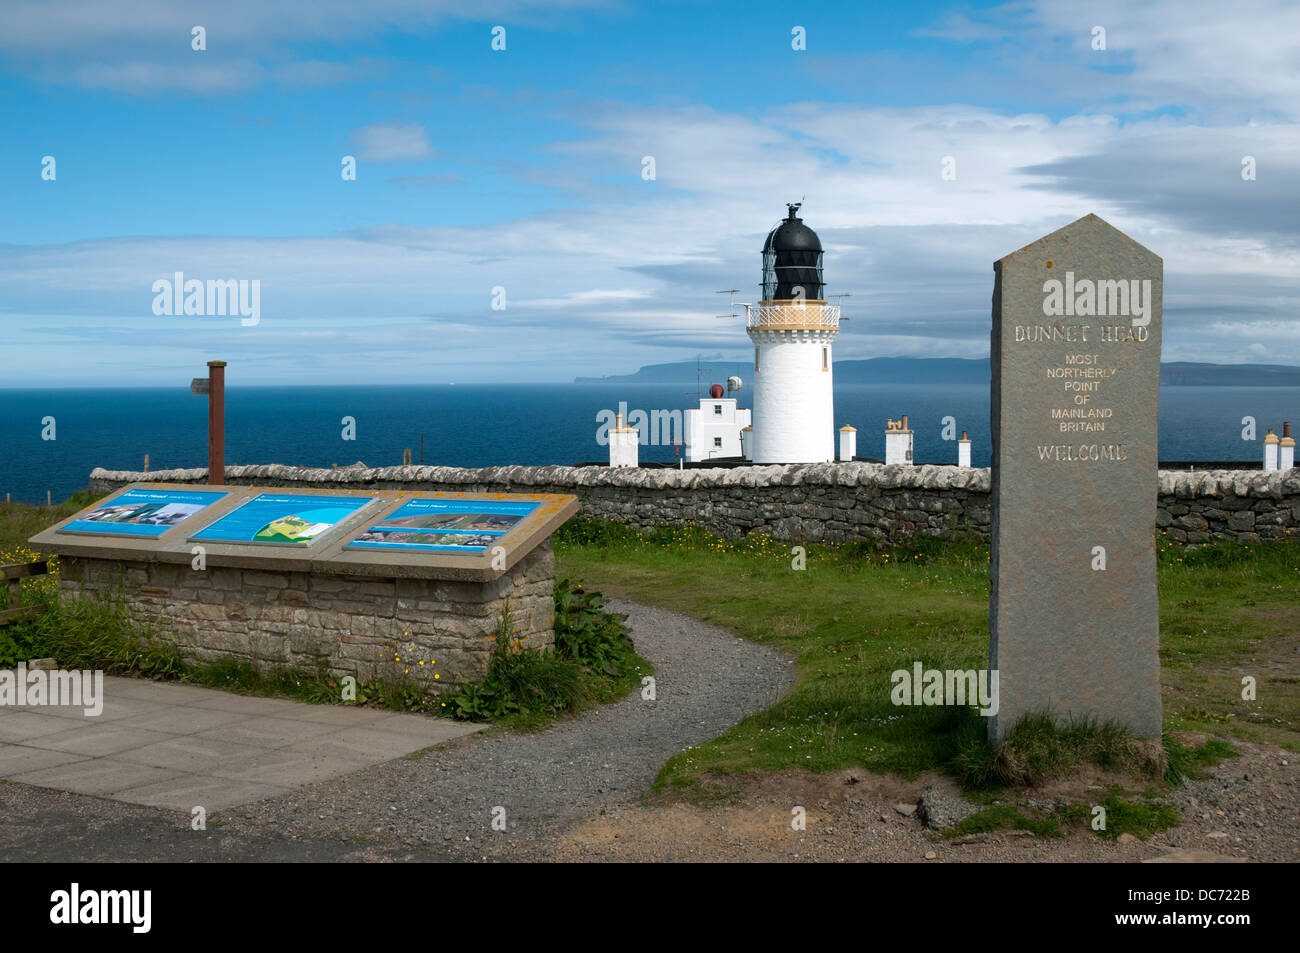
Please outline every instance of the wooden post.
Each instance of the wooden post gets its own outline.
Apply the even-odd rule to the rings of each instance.
[[[150,472],[150,456],[147,452],[144,456],[144,462],[143,469],[146,474]]]
[[[52,505],[51,498],[51,491],[47,488],[47,499],[46,506],[48,507]]]
[[[0,625],[6,625],[11,622],[40,615],[44,610],[42,606],[36,605],[22,607],[21,602],[21,591],[22,583],[25,578],[45,574],[48,570],[48,562],[43,560],[24,564],[8,564],[0,566],[0,580],[6,582],[7,596],[0,605]]]
[[[224,485],[224,378],[226,361],[209,361],[209,436],[208,483],[212,485]]]
[[[412,461],[412,452],[410,447],[403,450],[403,466],[410,466]]]
[[[420,444],[419,461],[420,465],[424,465],[424,436],[425,435],[421,434],[420,439]]]

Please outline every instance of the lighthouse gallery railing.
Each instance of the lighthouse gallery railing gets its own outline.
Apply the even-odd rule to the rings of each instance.
[[[793,301],[786,303],[763,303],[749,307],[747,318],[747,328],[789,328],[793,327],[838,328],[840,323],[840,306],[805,301],[801,302]]]

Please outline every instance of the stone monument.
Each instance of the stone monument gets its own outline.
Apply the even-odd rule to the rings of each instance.
[[[1050,713],[1060,721],[1080,716],[1121,723],[1142,739],[1160,739],[1162,723],[1158,664],[1159,630],[1154,533],[1158,496],[1157,409],[1162,322],[1162,259],[1091,213],[996,262],[991,341],[992,529],[989,667],[998,672],[998,711],[990,720],[990,740],[1000,742],[1026,713]]]

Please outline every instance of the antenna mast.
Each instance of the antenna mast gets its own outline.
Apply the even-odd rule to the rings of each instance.
[[[842,293],[840,294],[827,296],[829,297],[837,299],[836,304],[842,311],[842,299],[853,296],[853,293]],[[845,321],[852,319],[844,316],[841,312],[840,321]]]

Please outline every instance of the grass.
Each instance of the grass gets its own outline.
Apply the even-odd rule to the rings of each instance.
[[[1168,805],[1153,805],[1125,799],[1115,790],[1099,803],[1105,810],[1105,829],[1097,832],[1104,837],[1114,840],[1126,832],[1144,840],[1161,831],[1178,825],[1180,818],[1176,811]]]
[[[1189,746],[1174,736],[1167,734],[1164,740],[1168,761],[1165,780],[1173,784],[1180,784],[1187,779],[1198,779],[1205,775],[1205,769],[1214,766],[1224,759],[1237,756],[1239,752],[1231,743],[1219,738],[1209,738],[1197,747]]]
[[[1043,837],[1062,837],[1063,833],[1059,820],[1052,815],[1041,817],[1035,817],[1028,815],[1015,805],[1001,804],[986,808],[970,816],[946,833],[947,837],[957,837],[1003,830],[1024,830]]]
[[[183,667],[178,674],[179,679],[186,682],[248,695],[289,698],[314,704],[347,704],[343,699],[343,687],[339,680],[326,671],[309,672],[282,668],[270,670],[261,670],[247,663],[231,659],[216,661]],[[378,687],[372,684],[358,687],[358,703],[364,704],[373,696],[379,695]],[[406,706],[378,699],[375,706],[400,711],[411,710]]]
[[[1092,723],[1049,730],[1041,721],[1028,723],[1013,743],[994,753],[983,742],[983,720],[969,709],[894,706],[889,700],[890,672],[921,660],[928,669],[977,669],[987,666],[988,545],[973,542],[920,541],[907,545],[805,545],[801,570],[797,548],[761,535],[726,541],[690,525],[638,533],[614,524],[570,521],[555,538],[560,569],[618,596],[675,609],[793,654],[797,658],[795,687],[770,710],[751,713],[736,727],[667,761],[655,788],[689,790],[702,776],[799,768],[822,772],[857,765],[910,778],[930,770],[951,770],[973,787],[1036,781],[1089,764],[1148,780],[1170,769],[1176,782],[1189,761],[1214,762],[1231,749],[1209,741],[1191,753],[1153,750],[1109,726]],[[1158,549],[1166,730],[1223,734],[1297,749],[1300,690],[1290,668],[1300,630],[1300,545],[1291,541],[1274,544],[1221,543],[1186,552],[1162,537]],[[1257,702],[1242,702],[1240,678],[1251,673],[1257,678]]]
[[[479,684],[461,686],[443,703],[454,718],[492,721],[512,730],[536,730],[559,718],[623,698],[653,672],[650,662],[636,654],[624,630],[625,617],[604,611],[602,595],[564,579],[555,582],[555,651],[542,653],[525,649],[512,638],[512,623],[507,609],[501,620],[487,677]]]
[[[1293,668],[1300,641],[1300,542],[1291,540],[1280,543],[1220,543],[1186,551],[1162,536],[1158,545],[1161,607],[1161,655],[1166,729],[1223,735],[1298,750],[1297,715],[1300,711],[1300,679]],[[1242,679],[1255,678],[1255,700],[1244,699]]]
[[[34,506],[22,503],[0,503],[0,555],[25,548],[28,539],[107,495],[93,493],[89,491],[80,491],[62,502],[49,506]]]
[[[46,612],[31,619],[0,628],[0,666],[10,666],[24,660],[52,657],[65,669],[101,670],[108,674],[136,674],[152,678],[181,677],[184,667],[174,647],[135,625],[128,617],[120,598],[69,601],[61,603],[56,599],[56,589],[50,585],[55,577],[42,577],[32,589],[24,588],[24,604],[40,603],[46,605]]]
[[[1005,830],[1023,830],[1040,837],[1063,837],[1068,830],[1091,831],[1104,838],[1114,840],[1127,833],[1144,840],[1161,831],[1179,825],[1180,817],[1172,807],[1160,804],[1148,804],[1124,798],[1118,788],[1114,788],[1096,805],[1072,804],[1059,806],[1048,812],[1026,810],[1014,804],[995,804],[975,813],[944,833],[946,839]],[[1104,809],[1105,828],[1093,829],[1096,806]]]
[[[998,786],[1029,786],[1067,775],[1086,764],[1144,779],[1159,779],[1167,773],[1167,759],[1162,745],[1135,739],[1121,726],[1089,719],[1077,720],[1061,725],[1048,716],[1039,714],[1022,718],[996,748],[991,748],[982,736],[974,740],[950,763],[964,782],[975,788]]]

